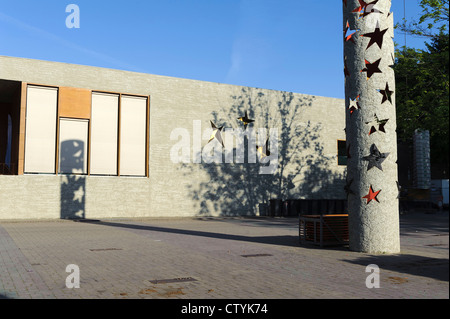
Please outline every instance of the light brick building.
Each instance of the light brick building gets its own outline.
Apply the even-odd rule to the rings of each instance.
[[[0,219],[146,217],[179,217],[259,214],[260,206],[272,199],[345,199],[346,148],[345,143],[345,102],[339,99],[146,74],[70,64],[0,56]],[[222,146],[217,137],[210,141],[213,122],[224,140]],[[267,139],[270,152],[264,160],[257,148],[264,145]],[[246,113],[254,121],[246,126],[238,119]],[[264,168],[271,168],[270,173],[264,172]]]

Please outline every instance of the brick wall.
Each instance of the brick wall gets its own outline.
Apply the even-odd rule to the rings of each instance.
[[[0,57],[0,79],[14,80],[32,83],[143,95],[150,95],[150,121],[149,178],[103,177],[86,176],[77,180],[72,176],[0,176],[0,219],[49,218],[60,218],[77,212],[87,218],[165,216],[231,215],[257,213],[258,204],[273,198],[346,198],[343,189],[345,181],[344,166],[337,166],[337,139],[345,139],[345,117],[343,100],[292,93],[144,74],[84,66],[7,57]],[[178,127],[189,131],[191,148],[193,144],[193,121],[200,121],[202,131],[210,126],[210,120],[226,128],[243,128],[237,119],[247,110],[250,118],[254,118],[253,128],[276,128],[279,135],[279,163],[277,173],[270,175],[258,174],[259,164],[217,164],[193,163],[192,151],[190,163],[173,163],[170,158],[171,149],[177,141],[170,140],[171,132]],[[71,197],[81,187],[84,194],[81,198],[79,192]],[[208,141],[207,136],[200,144],[204,147]]]

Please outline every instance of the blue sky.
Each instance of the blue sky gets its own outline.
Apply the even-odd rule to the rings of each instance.
[[[200,80],[340,98],[344,97],[342,25],[342,0],[171,0],[139,0],[117,1],[91,0],[15,0],[0,0],[0,55],[65,62]],[[80,7],[80,28],[66,28],[66,6],[73,3]],[[419,0],[406,0],[406,18],[417,18],[420,13]],[[404,17],[403,0],[392,0],[395,23]],[[423,48],[424,39],[407,37],[408,46]],[[404,45],[404,36],[398,33],[394,41]]]

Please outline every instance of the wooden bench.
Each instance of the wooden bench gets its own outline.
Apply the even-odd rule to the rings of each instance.
[[[311,242],[322,247],[326,245],[344,245],[348,244],[348,214],[332,214],[328,215],[303,215],[299,216],[299,238],[300,244],[307,242]]]

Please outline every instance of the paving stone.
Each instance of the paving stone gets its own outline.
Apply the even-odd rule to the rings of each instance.
[[[448,275],[449,244],[448,233],[448,211],[435,214],[416,214],[401,216],[402,253],[397,255],[371,255],[349,251],[347,247],[320,247],[310,244],[298,245],[298,220],[294,218],[238,218],[106,219],[99,222],[49,221],[0,222],[0,298],[77,299],[292,299],[343,298],[394,299],[449,298]],[[66,267],[70,264],[78,265],[80,272],[80,288],[66,288]],[[377,264],[380,268],[380,288],[367,289],[366,284],[368,264]],[[151,281],[192,277],[197,281],[178,281],[167,283]]]

